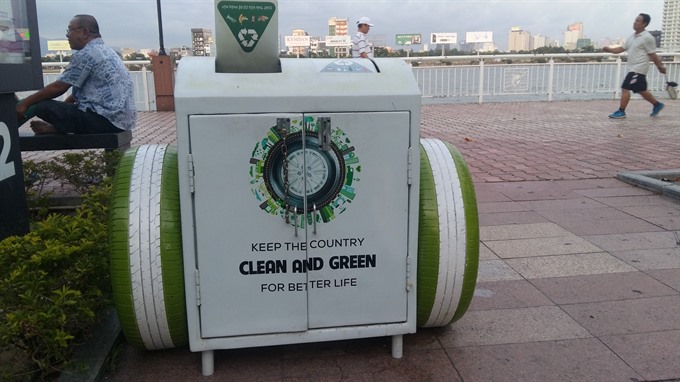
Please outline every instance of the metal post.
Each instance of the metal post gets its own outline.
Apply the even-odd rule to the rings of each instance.
[[[161,8],[161,4],[160,0],[157,0],[157,12],[158,16],[159,38],[159,55],[161,56],[165,56],[166,54],[164,47],[163,36],[162,25]]]
[[[552,57],[549,61],[549,72],[547,88],[548,100],[549,102],[552,101],[553,91],[554,68],[554,60]]]
[[[479,87],[478,91],[479,91],[478,103],[481,104],[483,103],[483,99],[484,79],[484,63],[483,59],[480,59],[479,74]]]
[[[620,99],[621,95],[621,90],[619,84],[621,84],[621,72],[622,62],[620,57],[617,57],[616,64],[617,64],[616,69],[617,67],[616,77],[615,90],[615,94],[614,92],[615,99]]]

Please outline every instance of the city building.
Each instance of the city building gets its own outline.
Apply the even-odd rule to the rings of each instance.
[[[531,36],[531,50],[535,50],[547,46],[547,41],[549,41],[549,39],[545,36],[543,36],[539,34]]]
[[[652,36],[654,37],[657,49],[661,47],[661,40],[662,32],[657,30],[652,30],[654,31],[649,31]]]
[[[341,18],[331,17],[328,21],[328,36],[344,36],[349,34],[348,28],[349,20],[348,18]],[[347,47],[330,47],[329,50],[331,55],[336,57],[343,56],[349,56],[351,47]]]
[[[512,52],[527,51],[531,51],[531,36],[530,32],[522,30],[520,27],[512,27],[508,35],[508,51]]]
[[[295,55],[298,56],[307,56],[309,52],[309,47],[289,47],[288,50],[289,54]],[[294,29],[292,32],[292,36],[308,36],[308,34],[305,30],[301,29]]]
[[[661,50],[667,52],[680,52],[680,0],[665,0],[663,8],[662,30],[661,37]]]
[[[590,38],[581,38],[577,40],[576,45],[576,49],[581,50],[583,50],[593,46],[593,44]]]
[[[169,57],[170,56],[176,61],[180,60],[182,58],[190,55],[190,48],[186,46],[181,46],[183,47],[175,48],[171,48],[168,53]]]
[[[196,28],[191,28],[192,40],[192,56],[211,56],[212,32],[210,29]]]
[[[577,44],[578,40],[584,38],[584,27],[582,22],[577,22],[577,23],[569,25],[564,33],[564,37],[563,41],[564,41],[563,47],[568,50],[573,50],[577,48]]]

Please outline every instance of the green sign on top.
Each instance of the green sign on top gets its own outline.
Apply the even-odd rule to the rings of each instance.
[[[276,8],[273,3],[265,2],[222,1],[216,7],[243,50],[248,53],[254,50],[268,25]]]
[[[421,34],[397,34],[396,37],[396,44],[399,45],[420,45],[421,43]]]

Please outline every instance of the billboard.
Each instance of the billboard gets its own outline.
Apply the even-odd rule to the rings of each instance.
[[[432,44],[456,44],[457,42],[457,33],[431,33],[431,37],[430,42]]]
[[[339,36],[326,36],[325,40],[327,48],[328,47],[340,47],[347,46],[351,45],[351,36],[347,35],[343,35]]]
[[[69,46],[68,40],[48,40],[47,44],[48,46],[48,50],[51,51],[70,51],[71,49],[70,44]]]
[[[290,47],[309,47],[310,45],[310,37],[308,36],[285,36],[285,46]]]
[[[399,45],[419,45],[422,43],[421,40],[421,34],[397,34],[396,37],[396,44]]]
[[[466,43],[484,43],[493,42],[493,32],[489,31],[484,31],[482,32],[466,32]]]

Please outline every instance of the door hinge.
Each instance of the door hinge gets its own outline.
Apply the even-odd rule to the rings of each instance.
[[[412,172],[413,160],[413,148],[409,146],[408,150],[407,165],[407,185],[411,185],[412,183],[412,176],[413,170]]]
[[[201,305],[200,284],[200,277],[199,270],[197,269],[195,269],[195,278],[196,298],[196,305],[199,306]]]
[[[410,292],[413,287],[413,281],[411,275],[411,257],[407,255],[406,260],[406,292]]]
[[[189,186],[190,192],[192,195],[195,191],[194,169],[193,157],[190,153],[188,156],[188,166],[189,182]]]

